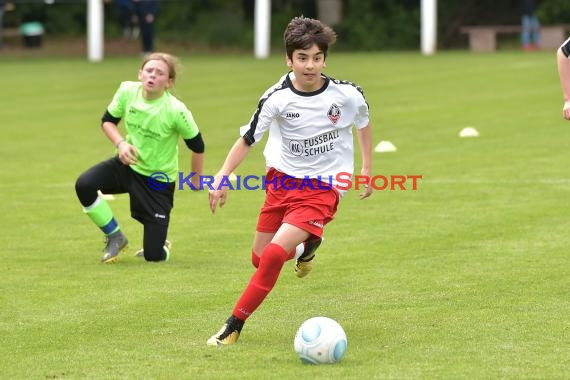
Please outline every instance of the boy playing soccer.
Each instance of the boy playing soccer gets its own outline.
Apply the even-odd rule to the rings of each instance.
[[[319,241],[326,224],[333,219],[341,194],[337,187],[336,175],[340,173],[353,173],[354,150],[352,130],[355,126],[362,154],[362,176],[371,176],[371,131],[368,106],[360,88],[349,82],[334,79],[322,73],[329,46],[335,42],[336,34],[331,28],[317,20],[297,16],[288,25],[284,33],[287,64],[292,70],[281,83],[272,87],[262,96],[247,128],[242,128],[241,135],[230,150],[222,167],[218,173],[209,194],[210,207],[212,212],[226,203],[228,188],[220,185],[238,166],[273,123],[279,127],[281,159],[273,162],[266,175],[266,198],[258,219],[253,247],[253,258],[258,257],[257,269],[235,306],[232,314],[220,330],[207,341],[208,345],[228,345],[236,342],[247,319],[260,305],[274,286],[285,262],[293,258],[302,259],[296,246],[305,241]],[[371,195],[372,188],[368,185],[359,198],[364,199]]]

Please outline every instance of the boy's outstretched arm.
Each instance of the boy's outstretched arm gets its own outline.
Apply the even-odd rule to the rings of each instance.
[[[218,172],[215,177],[211,190],[209,190],[209,196],[210,208],[213,214],[217,207],[223,207],[227,198],[228,187],[224,186],[220,187],[220,183],[232,173],[246,157],[251,149],[251,146],[247,144],[243,138],[239,137],[230,150],[221,169]]]
[[[357,129],[357,133],[362,159],[362,164],[361,175],[366,176],[371,179],[372,175],[372,162],[371,158],[372,146],[372,133],[370,123],[365,128]],[[372,194],[372,187],[369,183],[366,187],[365,192],[359,194],[360,199],[364,199],[368,197]]]
[[[557,62],[558,70],[560,81],[562,87],[564,103],[563,110],[563,116],[566,120],[570,120],[570,60],[564,52],[570,52],[570,42],[567,40],[557,51]]]

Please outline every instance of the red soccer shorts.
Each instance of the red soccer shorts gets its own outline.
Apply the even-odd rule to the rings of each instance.
[[[288,223],[304,230],[317,237],[321,237],[325,225],[333,219],[339,202],[339,193],[328,184],[324,184],[315,179],[310,180],[292,178],[272,168],[268,172],[266,178],[266,198],[258,219],[256,230],[260,232],[275,233],[283,223]]]

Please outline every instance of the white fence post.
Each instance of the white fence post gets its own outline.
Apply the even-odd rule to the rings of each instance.
[[[271,0],[255,0],[254,19],[254,39],[255,57],[260,59],[269,57],[270,43],[270,34]]]
[[[103,56],[104,36],[103,31],[104,27],[103,16],[104,12],[103,7],[103,0],[88,0],[87,20],[88,56],[88,60],[94,62],[98,62],[103,60]]]
[[[430,55],[435,53],[437,42],[437,0],[421,0],[421,50],[423,55]]]

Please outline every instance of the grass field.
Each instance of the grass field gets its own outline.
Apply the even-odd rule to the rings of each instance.
[[[111,204],[132,244],[116,266],[99,264],[102,236],[82,212],[73,187],[76,178],[84,169],[114,154],[99,128],[99,119],[120,81],[136,78],[139,61],[134,58],[110,58],[97,65],[78,59],[0,60],[3,92],[0,96],[2,173],[0,187],[1,245],[0,288],[0,377],[6,379],[143,378],[166,379],[517,379],[558,379],[570,376],[569,268],[570,190],[570,125],[561,118],[561,92],[557,77],[554,52],[525,54],[516,52],[477,55],[460,52],[441,53],[427,58],[416,53],[350,54],[332,53],[328,61],[328,74],[361,84],[371,108],[375,143],[389,139],[399,148],[396,153],[374,154],[374,174],[422,175],[417,191],[382,191],[361,202],[356,191],[350,191],[342,202],[336,220],[329,225],[312,274],[302,280],[293,276],[292,263],[287,263],[274,291],[247,323],[237,345],[220,349],[205,346],[206,340],[220,328],[251,275],[250,252],[257,214],[263,199],[262,191],[232,192],[225,208],[211,216],[205,192],[178,191],[169,238],[173,241],[173,257],[167,264],[148,264],[131,256],[141,246],[141,226],[129,217],[128,196],[119,196]],[[175,91],[189,106],[200,126],[207,145],[206,173],[214,174],[239,131],[254,110],[259,95],[287,69],[281,56],[262,61],[241,55],[181,56],[184,67]],[[293,335],[303,320],[316,315],[330,316],[344,325],[348,338],[348,353],[340,364],[325,366],[303,366],[293,351]],[[252,153],[236,174],[263,174],[262,148]],[[460,139],[457,134],[465,126],[474,126],[482,135],[475,139]],[[189,172],[189,151],[181,149],[181,171]]]

